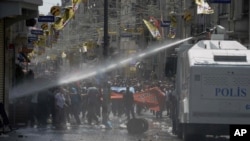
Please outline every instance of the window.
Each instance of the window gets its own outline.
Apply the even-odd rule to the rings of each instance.
[[[214,61],[218,61],[229,62],[246,62],[247,60],[246,56],[214,56]]]

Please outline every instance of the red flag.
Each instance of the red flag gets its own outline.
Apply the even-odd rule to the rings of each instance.
[[[158,111],[163,110],[165,98],[164,94],[158,87],[154,87],[154,88],[149,89],[143,92],[135,93],[134,96],[135,103],[139,105],[145,106],[152,110]]]
[[[153,88],[147,89],[146,91],[133,94],[135,103],[139,105],[145,106],[150,109],[155,111],[159,111],[164,109],[165,101],[165,96],[163,92],[157,87],[155,87]],[[112,92],[111,95],[111,99],[121,99],[123,98],[123,94],[114,92]]]

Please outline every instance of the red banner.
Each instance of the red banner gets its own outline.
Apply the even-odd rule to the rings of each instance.
[[[145,106],[152,110],[158,111],[163,110],[165,98],[164,94],[158,87],[154,87],[154,88],[149,89],[143,92],[135,93],[134,96],[135,103],[139,105]]]
[[[157,111],[163,110],[163,109],[165,102],[164,103],[165,99],[164,93],[157,87],[155,87],[150,89],[149,89],[143,92],[135,93],[134,96],[133,94],[135,103],[142,106],[146,106],[148,108],[152,110]],[[111,99],[121,99],[123,98],[123,94],[112,92],[111,95]]]

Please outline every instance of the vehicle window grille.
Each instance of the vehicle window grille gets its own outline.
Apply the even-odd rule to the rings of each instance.
[[[195,75],[194,78],[195,81],[200,81],[200,75]]]
[[[206,85],[228,85],[228,78],[224,77],[221,77],[217,76],[215,77],[204,77],[203,80],[203,84]]]
[[[236,77],[238,78],[233,78],[232,81],[233,85],[236,86],[249,86],[250,84],[250,78],[248,77],[242,78],[244,77]]]
[[[247,60],[246,56],[214,56],[214,61],[218,61],[229,62],[247,62]]]

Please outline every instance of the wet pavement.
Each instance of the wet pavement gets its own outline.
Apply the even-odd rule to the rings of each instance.
[[[145,133],[141,134],[129,134],[126,128],[121,126],[125,117],[121,118],[111,116],[111,121],[113,128],[111,129],[104,129],[99,125],[89,125],[85,123],[78,125],[67,125],[67,129],[59,130],[54,129],[53,127],[49,125],[44,128],[38,128],[24,127],[14,131],[8,134],[0,136],[0,141],[157,141],[180,141],[176,136],[171,134],[171,123],[169,117],[165,116],[161,119],[156,119],[154,115],[150,112],[146,112],[141,115],[136,117],[140,118],[141,117],[147,119],[149,125],[149,129]]]
[[[146,112],[141,115],[136,117],[141,118],[146,118],[149,124],[149,129],[145,133],[141,134],[129,134],[126,128],[121,126],[125,117],[121,118],[115,117],[110,117],[112,123],[113,129],[104,129],[99,125],[89,125],[86,123],[79,125],[67,125],[67,129],[60,130],[56,129],[49,125],[44,128],[38,128],[24,127],[14,131],[8,134],[2,135],[0,137],[0,141],[182,141],[171,133],[172,128],[171,124],[171,120],[166,116],[161,119],[156,119],[154,115],[150,112]],[[228,137],[206,137],[203,141],[229,141]],[[166,115],[165,113],[162,115]]]

